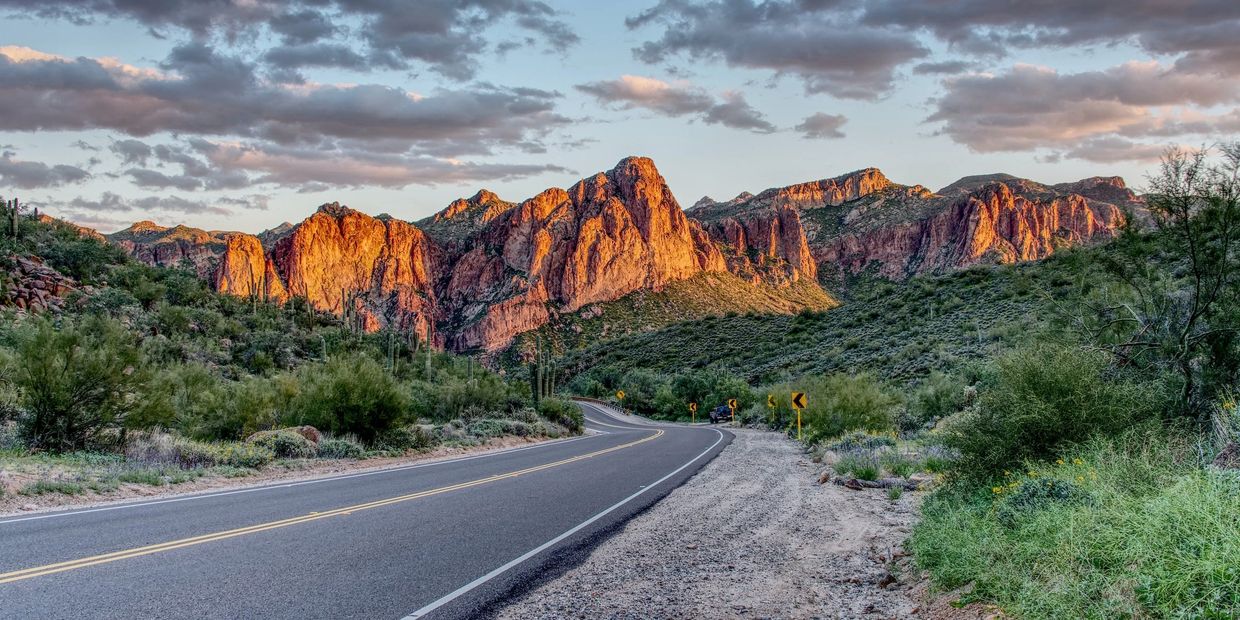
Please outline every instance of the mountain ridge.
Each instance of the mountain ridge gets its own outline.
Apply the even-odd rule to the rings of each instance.
[[[303,221],[255,234],[162,227],[147,221],[108,237],[144,262],[172,267],[187,260],[222,292],[278,300],[301,296],[318,309],[352,316],[368,331],[388,326],[414,330],[438,344],[459,350],[501,350],[520,334],[556,322],[558,317],[710,273],[730,274],[753,287],[776,290],[806,283],[816,286],[868,271],[893,279],[984,264],[1042,259],[1061,247],[1113,238],[1125,221],[1125,210],[1139,209],[1142,201],[1117,177],[1088,177],[1075,182],[1047,185],[1006,174],[971,175],[934,192],[922,186],[894,183],[877,168],[863,168],[843,175],[742,194],[723,203],[704,198],[685,210],[651,159],[631,155],[611,169],[585,177],[567,188],[550,188],[517,203],[484,189],[416,222],[368,214],[330,202]]]

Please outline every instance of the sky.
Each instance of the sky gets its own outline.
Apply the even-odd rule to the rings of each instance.
[[[108,233],[138,220],[253,232],[305,218],[320,204],[337,201],[365,212],[417,221],[484,187],[514,202],[610,168],[629,154],[652,157],[682,205],[832,176],[873,165],[897,182],[938,189],[965,175],[1005,172],[1049,183],[1120,174],[1137,187],[1168,147],[1197,148],[1240,136],[1240,3],[1233,0],[1027,0],[654,0],[612,3],[561,0],[0,0],[0,194]]]

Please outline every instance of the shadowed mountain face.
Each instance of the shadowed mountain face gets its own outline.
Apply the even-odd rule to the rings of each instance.
[[[186,259],[222,292],[280,300],[301,296],[321,310],[352,315],[368,330],[390,325],[432,334],[434,342],[459,350],[504,348],[520,333],[541,327],[562,314],[588,311],[636,292],[654,291],[707,274],[721,274],[767,291],[812,286],[837,276],[871,271],[896,280],[919,273],[949,270],[985,262],[1010,262],[1043,258],[1062,246],[1113,237],[1124,220],[1123,209],[1139,209],[1142,201],[1117,178],[1092,178],[1051,187],[1008,175],[969,176],[937,192],[891,182],[877,169],[740,196],[724,203],[704,198],[685,212],[650,159],[631,157],[566,189],[552,188],[517,204],[483,190],[414,225],[385,216],[373,217],[335,203],[324,205],[306,220],[256,235],[161,228],[147,222],[108,237],[145,262],[173,267]]]

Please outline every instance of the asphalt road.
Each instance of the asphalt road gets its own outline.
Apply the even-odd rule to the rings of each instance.
[[[593,545],[695,473],[731,441],[731,434],[714,428],[634,424],[610,416],[600,406],[584,403],[588,426],[601,434],[403,468],[65,512],[0,518],[0,618],[453,618],[486,615],[508,598],[558,574],[581,559]]]

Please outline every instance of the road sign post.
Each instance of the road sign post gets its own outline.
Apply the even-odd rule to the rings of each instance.
[[[688,405],[689,409],[691,412],[691,423],[696,423],[696,412],[698,407],[696,402],[690,402]]]
[[[767,400],[768,412],[768,424],[773,424],[775,415],[776,404],[774,394],[768,394]]]
[[[728,400],[728,405],[730,410],[731,416],[731,420],[734,424],[735,420],[735,411],[737,407],[737,399],[733,398]]]
[[[805,408],[807,400],[804,392],[792,392],[791,397],[791,404],[797,413],[797,437],[799,442],[802,438],[802,426],[801,411]]]

